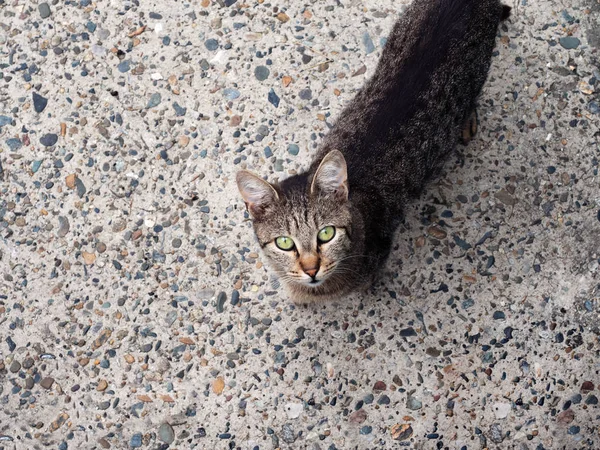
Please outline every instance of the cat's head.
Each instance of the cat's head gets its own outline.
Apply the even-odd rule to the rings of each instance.
[[[237,175],[237,186],[253,219],[254,230],[265,255],[269,261],[270,265],[294,292],[325,296],[334,294],[343,290],[345,280],[352,276],[351,271],[353,254],[362,246],[362,228],[353,222],[352,211],[348,197],[349,192],[346,163],[341,151],[333,150],[326,155],[314,172],[289,178],[275,186],[247,171],[240,171]]]

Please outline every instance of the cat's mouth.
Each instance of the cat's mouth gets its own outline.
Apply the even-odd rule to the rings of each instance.
[[[301,277],[295,276],[293,280],[287,279],[295,284],[310,288],[317,288],[325,282],[329,275],[324,275],[318,278],[305,277]]]

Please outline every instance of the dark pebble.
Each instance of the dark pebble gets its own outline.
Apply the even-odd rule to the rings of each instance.
[[[6,338],[6,343],[8,344],[9,350],[11,353],[16,349],[16,345],[10,336]]]
[[[142,446],[142,434],[140,433],[135,433],[131,438],[129,445],[133,448],[138,448]]]
[[[270,73],[269,69],[265,66],[260,65],[262,66],[257,66],[255,69],[255,76],[258,81],[263,81],[267,79]]]
[[[222,313],[224,310],[224,305],[227,299],[227,296],[225,292],[221,291],[218,295],[217,300],[216,309],[218,313]]]
[[[181,117],[181,116],[185,116],[187,109],[188,108],[182,107],[176,102],[174,102],[173,105],[172,105],[176,113],[176,116]]]
[[[22,143],[20,139],[16,138],[10,138],[5,141],[10,150],[14,152],[18,151],[22,146]]]
[[[377,404],[382,405],[386,405],[390,404],[390,399],[387,395],[383,395],[378,399]]]
[[[52,385],[53,385],[55,380],[51,377],[46,377],[42,379],[40,383],[40,386],[47,390],[51,389]]]
[[[563,37],[559,39],[559,42],[562,47],[566,49],[573,49],[577,48],[580,44],[580,40],[578,38],[570,36],[566,36],[568,37]]]
[[[17,373],[21,369],[21,365],[18,361],[14,360],[13,361],[11,364],[9,369],[11,373]]]
[[[271,104],[277,108],[278,107],[280,102],[280,98],[277,95],[273,89],[271,89],[268,94],[268,100]]]
[[[596,101],[592,100],[594,101],[589,102],[587,106],[587,109],[593,114],[599,114],[600,112],[600,106],[597,101]]]
[[[288,153],[295,156],[298,155],[299,151],[299,146],[295,144],[289,144],[287,149]]]
[[[110,406],[110,401],[103,401],[98,405],[98,409],[101,410],[107,410]]]
[[[473,306],[475,302],[474,301],[474,300],[470,298],[465,300],[462,303],[462,308],[466,310],[467,309]]]
[[[150,98],[146,106],[146,110],[157,106],[161,103],[162,99],[161,94],[159,93],[153,93]]]
[[[34,359],[30,357],[28,357],[24,359],[22,364],[23,368],[28,369],[30,369],[34,364]]]
[[[504,439],[504,435],[502,429],[500,425],[496,423],[495,423],[490,426],[490,439],[495,443],[501,443]]]
[[[591,394],[586,398],[585,403],[585,404],[590,405],[597,405],[598,403],[598,399],[595,395]]]
[[[466,251],[472,248],[472,246],[464,240],[459,237],[458,235],[454,235],[453,238],[455,243],[462,249]]]
[[[48,101],[45,97],[42,96],[35,92],[33,92],[32,97],[33,102],[34,106],[34,110],[38,113],[41,113],[46,108]]]
[[[58,136],[55,134],[51,133],[43,135],[40,139],[40,143],[44,146],[47,147],[51,147],[55,145],[56,144],[58,140]]]
[[[152,345],[151,343],[147,343],[142,345],[141,350],[142,352],[147,353],[151,351],[152,349]]]
[[[7,126],[5,125],[10,125],[13,123],[13,119],[10,117],[2,115],[0,115],[0,127]]]
[[[312,98],[312,92],[310,88],[308,88],[301,90],[299,93],[299,97],[304,100],[311,100]]]
[[[84,184],[83,183],[80,178],[76,178],[75,181],[77,196],[78,194],[79,198],[83,198],[83,197],[87,191]]]
[[[296,435],[293,429],[292,425],[291,425],[287,423],[282,426],[281,438],[282,436],[283,441],[289,444],[294,443],[296,439]]]
[[[51,11],[48,3],[43,3],[39,4],[38,7],[39,12],[42,19],[48,18],[51,14]]]
[[[441,353],[441,351],[440,350],[433,347],[428,347],[426,350],[426,354],[433,357],[439,357]]]
[[[219,45],[217,40],[215,39],[207,39],[204,44],[206,48],[210,51],[214,51],[217,50]]]
[[[504,312],[500,311],[495,311],[493,315],[493,319],[498,320],[504,320],[506,317]]]
[[[117,69],[120,71],[118,72],[124,73],[128,72],[130,69],[131,61],[129,60],[123,60],[118,64]]]
[[[235,290],[233,290],[231,297],[231,304],[235,306],[236,305],[240,302],[239,301],[240,296],[239,291]]]

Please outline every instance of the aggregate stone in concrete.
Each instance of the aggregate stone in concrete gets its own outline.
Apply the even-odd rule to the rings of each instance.
[[[489,80],[479,102],[480,131],[468,147],[461,147],[422,196],[409,206],[381,279],[372,290],[329,304],[301,308],[291,303],[276,276],[266,267],[235,185],[235,173],[244,167],[276,181],[307,167],[321,140],[343,108],[373,72],[394,21],[405,10],[405,1],[289,2],[202,0],[195,2],[96,2],[82,0],[44,3],[4,1],[0,13],[0,449],[60,448],[188,448],[297,449],[438,448],[599,449],[600,199],[598,129],[598,2],[523,0],[513,4],[513,17],[501,26]]]

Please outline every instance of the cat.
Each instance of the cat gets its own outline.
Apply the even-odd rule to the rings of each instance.
[[[370,287],[389,253],[394,233],[402,218],[403,210],[408,200],[418,195],[426,183],[441,167],[445,159],[462,140],[465,145],[476,131],[476,101],[487,78],[499,23],[510,15],[510,7],[501,4],[499,0],[415,0],[396,23],[386,43],[374,74],[341,114],[331,131],[325,136],[309,169],[273,185],[247,170],[238,171],[236,178],[238,188],[252,218],[256,237],[270,265],[284,282],[293,300],[299,304],[340,298],[356,290]]]

